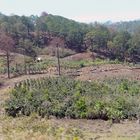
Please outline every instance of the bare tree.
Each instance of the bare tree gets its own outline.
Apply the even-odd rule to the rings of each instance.
[[[58,66],[58,71],[59,77],[61,75],[60,68],[60,62],[59,49],[59,44],[58,43],[56,44],[57,54]]]
[[[14,46],[14,42],[12,38],[5,33],[4,32],[0,32],[0,49],[4,51],[6,57],[7,65],[7,70],[8,78],[10,78],[10,52],[13,50]]]

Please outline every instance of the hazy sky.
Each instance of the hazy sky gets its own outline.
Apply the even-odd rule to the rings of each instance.
[[[98,21],[103,22],[109,20],[115,21],[126,20],[140,19],[140,0],[0,0],[0,11],[4,14],[11,15],[9,14],[26,15],[32,15],[30,14],[39,15],[43,11],[56,15],[59,15],[72,19],[82,22],[91,22]]]

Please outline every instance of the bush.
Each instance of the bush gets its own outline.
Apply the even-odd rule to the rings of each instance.
[[[133,82],[126,80],[115,79],[106,81],[102,83],[94,82],[85,82],[77,81],[64,77],[58,78],[44,78],[36,80],[27,80],[22,82],[15,86],[12,92],[11,97],[6,103],[6,107],[5,107],[7,114],[14,117],[20,114],[25,115],[29,115],[33,113],[37,113],[39,115],[43,117],[47,117],[54,116],[58,118],[65,118],[63,117],[72,118],[76,118],[99,119],[103,119],[107,120],[108,119],[117,120],[135,117],[135,119],[139,117],[138,111],[139,113],[140,99],[139,95],[140,93],[140,84],[137,82]],[[134,86],[136,90],[134,90]]]

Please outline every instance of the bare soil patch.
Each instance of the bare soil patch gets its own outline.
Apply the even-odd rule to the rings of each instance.
[[[97,66],[85,67],[80,69],[80,76],[76,78],[80,80],[104,80],[106,78],[125,78],[131,80],[140,80],[140,68],[132,67],[126,66],[128,65],[116,64],[106,64],[104,65]]]
[[[64,58],[64,60],[71,60],[75,61],[82,60],[91,60],[92,58],[92,53],[88,52],[90,53],[78,53]]]

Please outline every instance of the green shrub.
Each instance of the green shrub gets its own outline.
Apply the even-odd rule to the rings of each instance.
[[[54,116],[58,118],[65,118],[63,117],[72,118],[76,118],[99,119],[108,119],[117,120],[134,117],[138,119],[140,110],[139,108],[140,104],[140,99],[139,95],[140,87],[139,83],[122,79],[116,79],[105,81],[101,83],[95,82],[86,82],[78,81],[64,77],[60,77],[58,78],[45,78],[34,80],[29,79],[20,83],[16,85],[11,94],[11,99],[7,100],[5,108],[8,115],[10,115],[14,117],[20,115],[18,114],[25,115],[29,115],[33,113],[37,113],[39,115],[43,117],[47,117]]]

